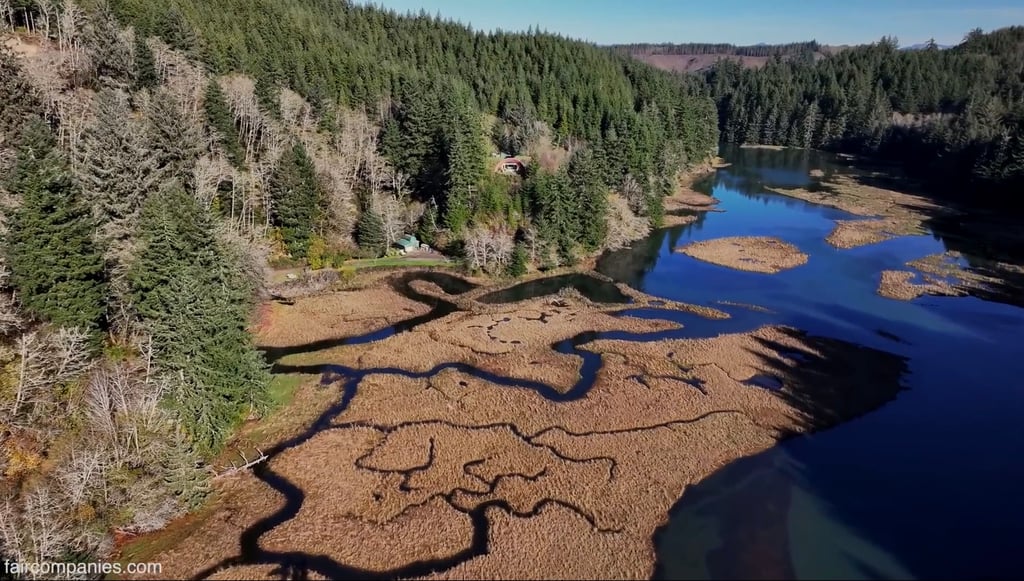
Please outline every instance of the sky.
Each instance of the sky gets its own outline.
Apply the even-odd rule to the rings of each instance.
[[[471,0],[374,0],[369,3],[404,12],[423,10],[470,25],[477,30],[521,31],[533,26],[547,31],[602,44],[649,42],[721,42],[742,45],[816,40],[820,43],[834,45],[867,43],[879,40],[883,36],[895,36],[903,46],[925,42],[932,37],[939,44],[958,44],[970,29],[980,28],[986,31],[1024,22],[1024,2],[1005,0],[520,0],[506,2]]]

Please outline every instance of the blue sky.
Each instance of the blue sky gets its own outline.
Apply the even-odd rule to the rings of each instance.
[[[957,44],[969,29],[977,27],[987,30],[1015,24],[1024,24],[1024,2],[1004,0],[571,0],[518,0],[507,2],[471,0],[375,0],[371,3],[403,12],[425,10],[472,25],[476,29],[524,30],[533,24],[549,31],[602,44],[641,42],[726,42],[735,44],[778,43],[815,39],[824,44],[850,44],[872,42],[886,35],[898,37],[901,45],[917,44],[933,37],[940,44]]]

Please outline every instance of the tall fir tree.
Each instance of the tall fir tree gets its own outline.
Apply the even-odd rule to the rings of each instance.
[[[321,218],[322,190],[314,165],[302,143],[297,141],[283,153],[269,179],[268,188],[271,201],[271,214],[272,224],[279,229],[288,251],[295,257],[305,258],[310,240],[316,229]]]
[[[133,117],[125,94],[118,90],[103,90],[97,96],[97,116],[82,134],[76,167],[76,174],[97,221],[100,238],[107,247],[108,257],[112,262],[123,263],[127,261],[131,238],[137,225],[138,215],[147,195],[156,188],[162,178],[159,172],[146,135],[145,126]]]
[[[517,278],[526,275],[529,258],[525,246],[522,242],[517,242],[514,247],[507,269],[507,274],[512,277]]]
[[[279,119],[281,115],[280,102],[280,90],[274,77],[267,74],[259,74],[256,79],[255,86],[255,96],[261,109],[274,119]]]
[[[386,242],[382,217],[371,205],[365,205],[360,214],[356,226],[356,239],[359,246],[363,251],[373,254],[375,256],[380,256],[384,254],[386,249]]]
[[[206,453],[214,453],[248,411],[264,405],[269,375],[245,328],[252,306],[252,287],[240,274],[231,254],[216,236],[211,217],[190,194],[175,186],[160,191],[147,202],[139,228],[140,248],[129,275],[134,303],[143,326],[152,335],[157,366],[171,381],[174,388],[166,397],[179,416],[196,448]]]
[[[438,228],[438,209],[435,201],[432,199],[427,202],[425,210],[418,223],[417,230],[417,238],[428,245],[434,245]]]
[[[7,189],[21,200],[9,218],[7,233],[3,240],[5,257],[11,272],[10,281],[27,311],[56,325],[80,327],[95,334],[103,327],[106,289],[102,253],[96,246],[93,238],[95,223],[48,128],[41,120],[33,120],[24,130],[16,161],[6,184]]]
[[[133,87],[135,90],[155,88],[159,83],[159,78],[156,68],[154,55],[151,49],[141,34],[136,34],[133,48],[134,64],[134,70]]]
[[[196,32],[177,6],[171,6],[157,14],[156,31],[171,47],[196,56],[199,43]]]
[[[24,76],[13,52],[4,45],[0,44],[0,144],[9,147],[15,144],[17,135],[21,130],[29,125],[30,120],[41,118],[44,108],[42,103],[36,91]]]
[[[219,145],[230,162],[237,168],[242,168],[245,163],[245,153],[242,148],[239,139],[238,130],[234,122],[234,117],[221,87],[216,79],[211,79],[206,87],[203,104],[207,122],[212,129],[214,142]]]
[[[84,44],[97,77],[106,87],[123,88],[129,87],[133,80],[135,63],[132,53],[132,46],[121,34],[116,19],[104,3],[101,8],[87,19],[83,31]]]
[[[162,181],[175,180],[184,185],[191,186],[193,169],[202,151],[202,138],[200,125],[187,122],[172,94],[168,90],[160,89],[153,93],[145,112],[147,121],[146,132],[148,144],[151,149],[156,171]]]
[[[442,127],[445,175],[445,198],[443,206],[443,220],[446,227],[458,236],[471,219],[476,208],[476,199],[479,181],[483,173],[485,154],[481,132],[480,121],[462,97],[449,94],[445,100],[445,114]]]
[[[607,235],[607,222],[603,219],[607,212],[608,204],[608,191],[600,179],[593,155],[590,151],[582,150],[573,155],[568,167],[568,174],[571,191],[576,195],[579,202],[576,219],[582,245],[589,250],[595,250],[601,246]]]

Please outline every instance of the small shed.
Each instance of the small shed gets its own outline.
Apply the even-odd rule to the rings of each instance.
[[[526,167],[523,161],[515,157],[507,157],[499,161],[494,172],[506,175],[524,175]]]
[[[417,238],[413,235],[409,234],[404,236],[396,241],[396,245],[400,247],[407,252],[418,250],[420,247],[420,243]]]

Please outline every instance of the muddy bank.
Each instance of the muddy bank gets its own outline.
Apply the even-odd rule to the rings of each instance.
[[[973,295],[992,300],[1005,300],[1008,292],[1012,292],[1006,281],[1024,278],[1024,268],[1013,264],[994,262],[975,267],[969,266],[960,253],[949,251],[911,261],[905,264],[912,270],[891,270],[882,272],[877,293],[890,299],[911,300],[923,295],[946,296],[960,296]]]
[[[569,578],[648,578],[654,567],[652,536],[684,489],[736,458],[762,451],[783,437],[826,427],[879,406],[896,394],[904,363],[895,357],[834,341],[813,338],[783,326],[705,338],[682,338],[680,323],[620,316],[623,309],[573,296],[541,297],[513,304],[483,305],[472,300],[485,291],[476,289],[448,297],[468,306],[376,342],[348,344],[289,356],[286,364],[305,371],[320,370],[323,383],[342,384],[344,397],[306,432],[272,450],[270,462],[223,485],[217,507],[183,539],[150,560],[163,561],[165,577],[268,578],[283,570],[298,576],[337,578]],[[418,292],[448,296],[443,290],[412,282]],[[310,311],[295,310],[289,316],[305,318]]]
[[[667,213],[663,216],[661,226],[667,228],[669,228],[691,224],[697,221],[697,216],[689,213],[689,211],[682,211],[675,213]]]
[[[665,210],[667,214],[666,219],[674,212],[689,211],[693,212],[714,211],[719,200],[709,195],[686,188],[682,188],[672,196],[664,198],[663,202]]]
[[[765,237],[728,237],[692,243],[675,249],[676,251],[703,261],[740,270],[772,274],[800,266],[807,262],[808,256],[793,245],[775,238]]]
[[[663,199],[663,206],[665,211],[664,226],[669,227],[688,224],[697,220],[696,212],[722,211],[715,208],[719,202],[716,198],[693,189],[693,185],[718,169],[727,167],[731,165],[720,158],[716,157],[681,176],[677,181],[676,191]]]
[[[918,224],[903,221],[887,219],[875,219],[873,220],[842,220],[836,221],[836,226],[826,239],[829,244],[839,249],[848,249],[873,244],[901,236],[921,234]]]

